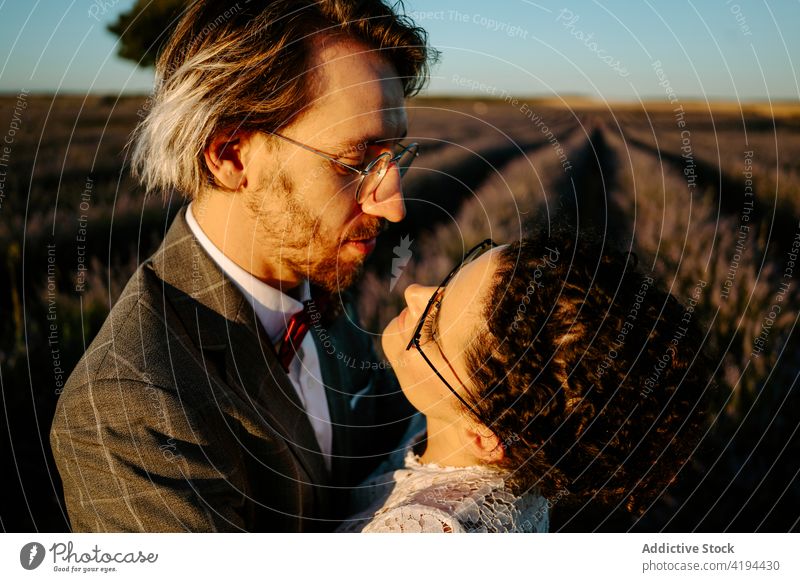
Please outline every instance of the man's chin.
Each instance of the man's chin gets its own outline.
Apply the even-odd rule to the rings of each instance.
[[[320,269],[309,277],[311,282],[332,294],[347,290],[359,279],[363,271],[364,260],[346,261],[340,259],[338,262],[333,264],[333,269]]]

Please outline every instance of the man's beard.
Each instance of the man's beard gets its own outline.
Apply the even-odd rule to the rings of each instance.
[[[298,193],[290,177],[281,170],[274,183],[262,185],[258,192],[247,198],[247,205],[256,218],[257,227],[261,235],[258,239],[273,242],[282,267],[303,275],[313,284],[334,295],[350,287],[361,275],[366,257],[341,259],[339,253],[341,246],[350,240],[364,240],[376,237],[386,228],[386,220],[362,214],[359,226],[348,226],[343,235],[324,228],[320,217],[313,216]],[[269,196],[280,197],[283,217],[277,217],[260,206],[266,190]]]
[[[375,217],[370,217],[370,222],[347,231],[342,241],[336,235],[326,239],[320,235],[312,236],[311,241],[308,245],[307,260],[303,265],[296,265],[297,269],[304,265],[307,269],[306,273],[310,282],[333,294],[349,288],[362,274],[366,256],[362,256],[356,259],[350,258],[346,261],[340,258],[339,253],[341,246],[349,240],[364,240],[377,237],[384,229],[385,222]]]

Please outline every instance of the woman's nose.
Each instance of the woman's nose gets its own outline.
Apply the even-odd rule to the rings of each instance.
[[[436,290],[436,287],[423,286],[418,284],[411,284],[405,290],[404,295],[409,311],[410,315],[415,318],[419,318]]]

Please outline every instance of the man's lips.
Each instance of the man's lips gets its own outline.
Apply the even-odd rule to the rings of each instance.
[[[343,243],[356,242],[366,242],[377,238],[388,229],[388,222],[384,220],[374,221],[376,222],[366,223],[349,229],[349,232],[345,232],[342,238]]]
[[[371,253],[374,249],[376,245],[376,238],[372,238],[355,240],[347,240],[345,243],[346,245],[360,253],[365,255]]]

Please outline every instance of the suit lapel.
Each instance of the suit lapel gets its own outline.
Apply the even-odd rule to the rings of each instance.
[[[312,326],[309,333],[313,336],[314,342],[319,356],[320,368],[331,419],[333,440],[332,445],[332,458],[331,471],[336,482],[343,474],[343,470],[347,463],[346,456],[351,449],[346,439],[350,433],[347,429],[349,420],[349,400],[346,387],[343,383],[341,372],[336,353],[330,354]]]
[[[237,397],[273,431],[282,437],[314,484],[327,484],[329,479],[315,435],[294,387],[278,361],[274,349],[260,324],[252,307],[236,287],[202,249],[185,221],[185,208],[181,208],[161,246],[151,259],[153,271],[163,280],[165,293],[169,296],[192,340],[207,356],[224,362],[225,384],[233,388]]]

